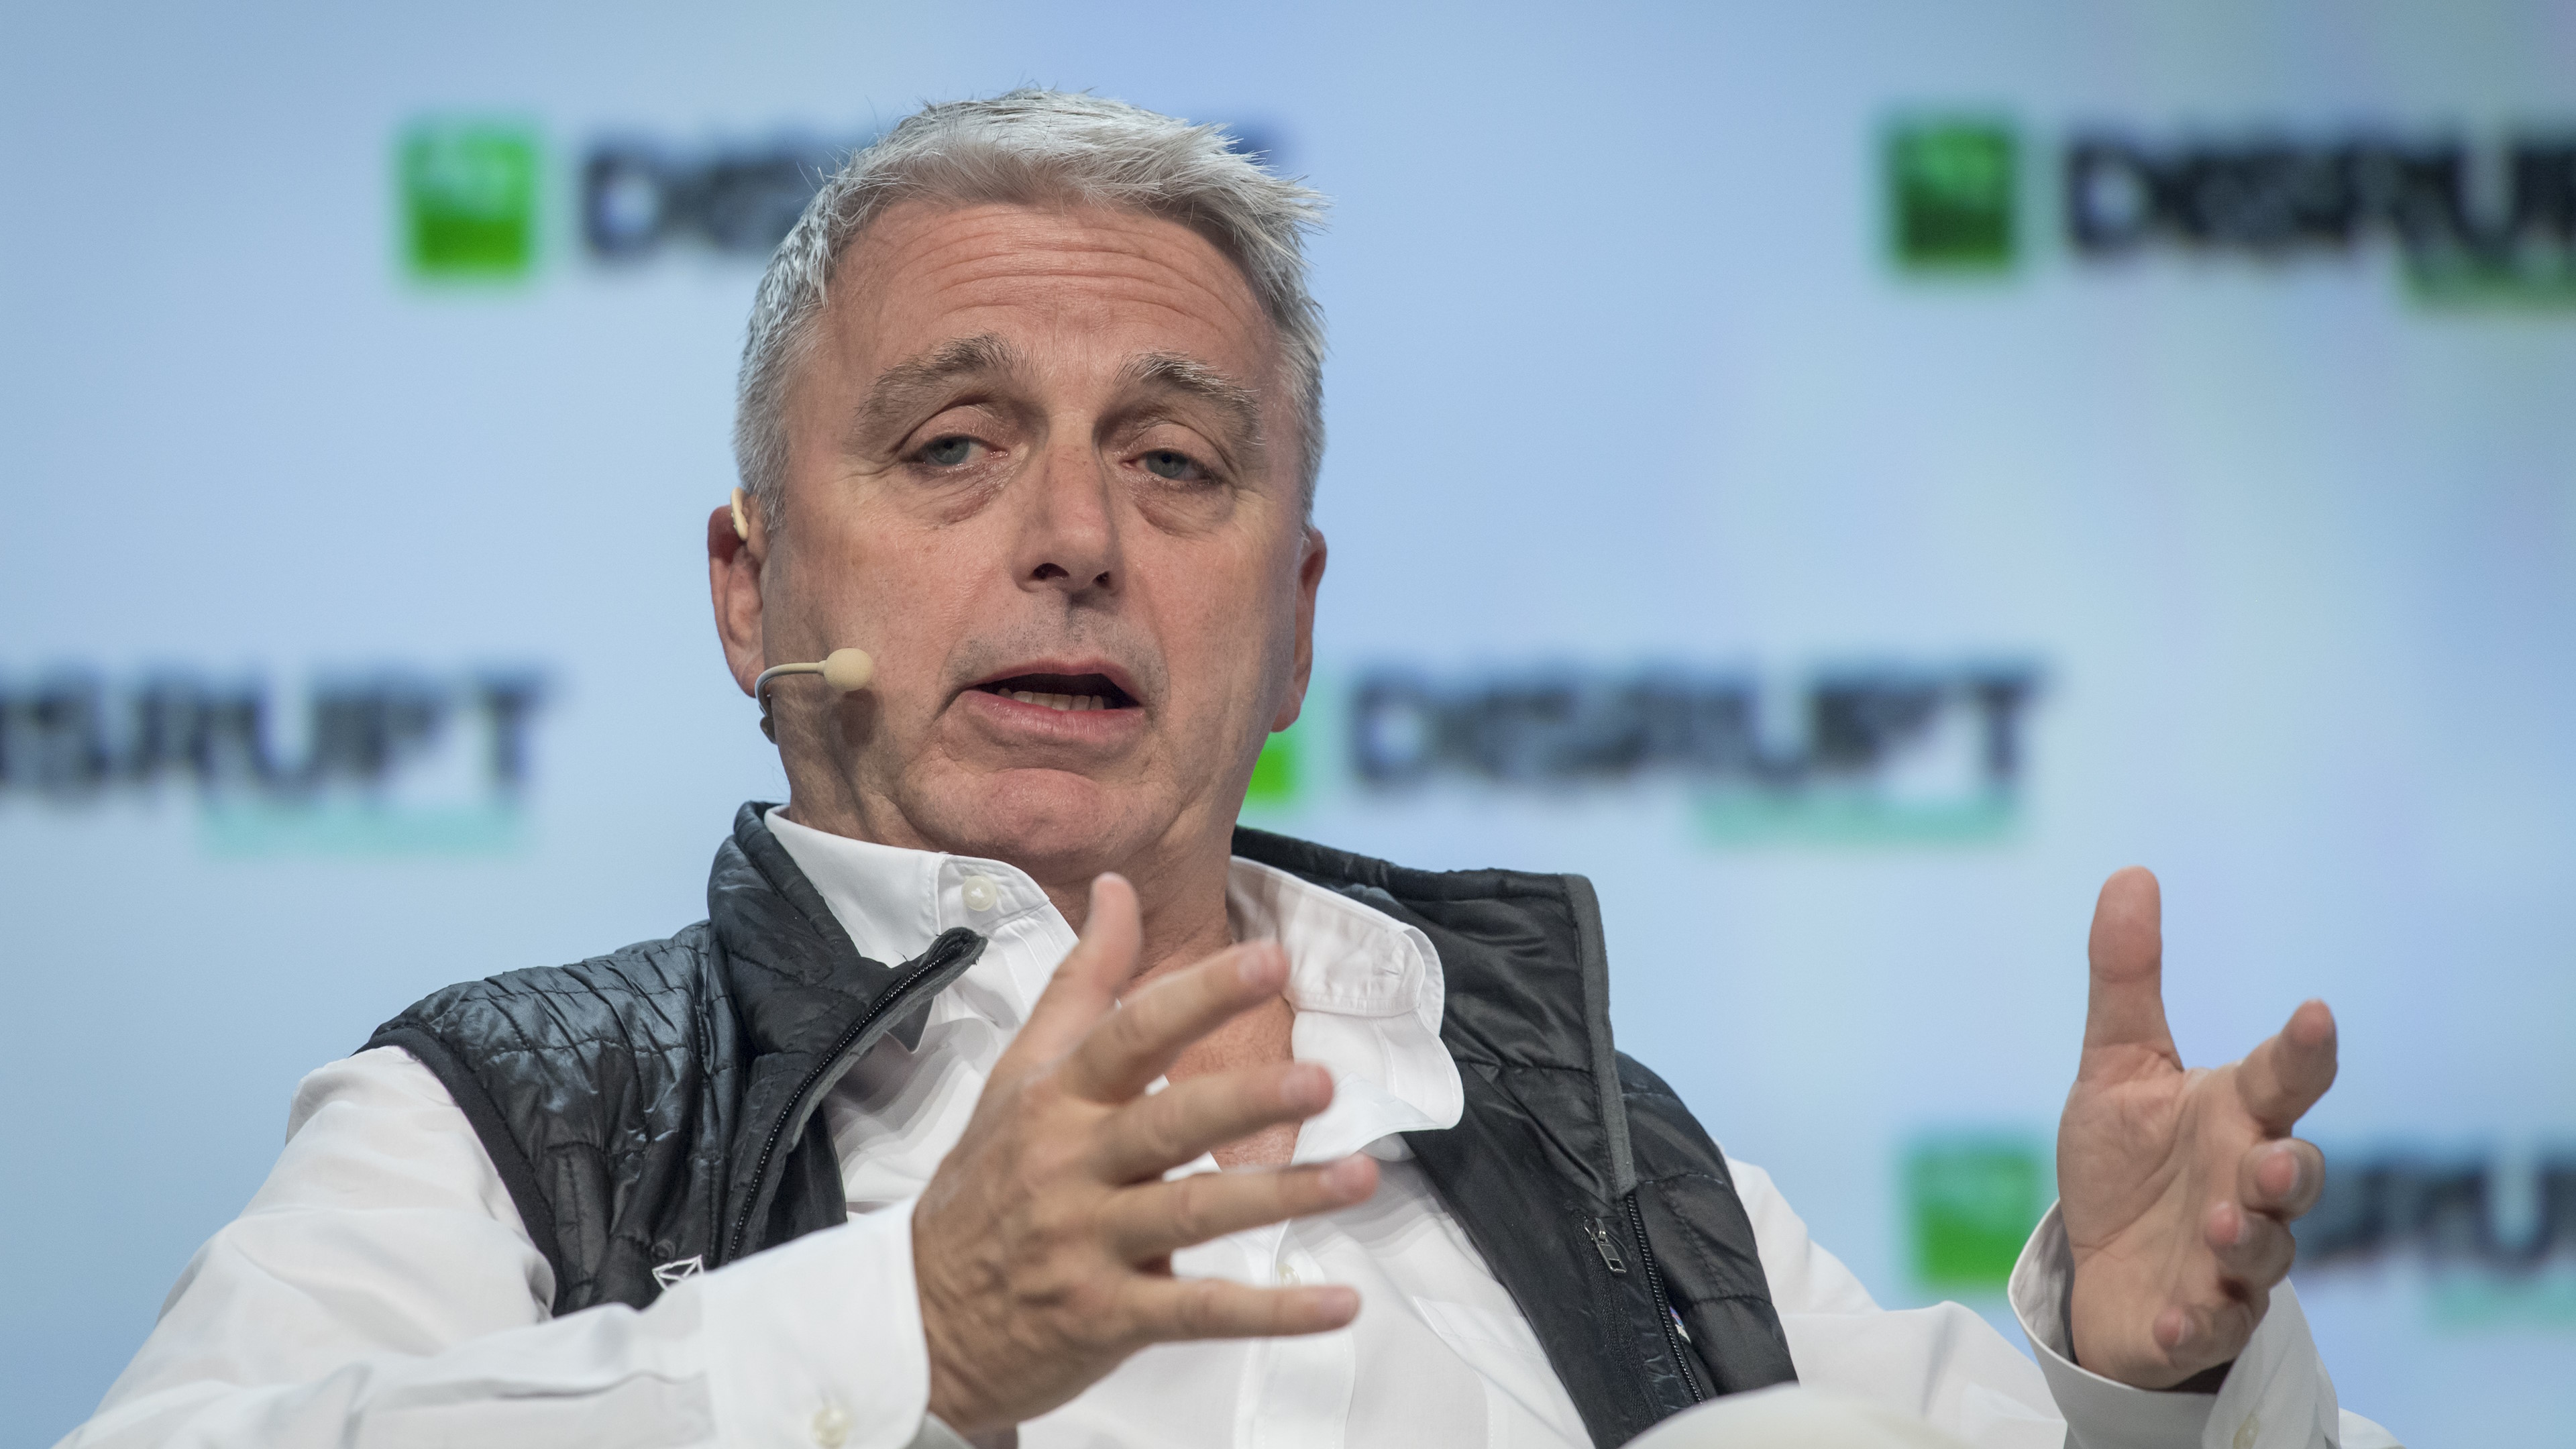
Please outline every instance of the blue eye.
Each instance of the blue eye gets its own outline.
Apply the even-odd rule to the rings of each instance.
[[[975,445],[972,439],[961,436],[951,436],[936,440],[922,449],[919,455],[922,460],[937,467],[955,467],[967,462]]]
[[[1185,454],[1166,449],[1149,451],[1143,458],[1144,467],[1157,476],[1174,481],[1189,481],[1198,470],[1197,464]]]

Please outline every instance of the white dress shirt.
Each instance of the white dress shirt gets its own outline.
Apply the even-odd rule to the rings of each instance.
[[[1032,880],[999,862],[881,847],[808,830],[773,812],[770,827],[866,956],[901,962],[953,925],[988,936],[982,959],[936,998],[916,1049],[882,1039],[833,1090],[823,1110],[841,1159],[852,1220],[680,1282],[642,1312],[613,1305],[552,1319],[553,1280],[469,1124],[434,1076],[398,1048],[371,1050],[316,1071],[299,1086],[280,1163],[242,1215],[201,1248],[171,1292],[153,1335],[69,1445],[313,1449],[339,1445],[613,1446],[893,1449],[957,1442],[927,1415],[928,1371],[912,1268],[911,1207],[962,1129],[990,1069],[1075,937]],[[1359,1207],[1222,1238],[1175,1255],[1176,1272],[1254,1282],[1346,1282],[1364,1304],[1351,1328],[1314,1337],[1160,1345],[1140,1352],[1067,1404],[1020,1427],[1023,1447],[1232,1445],[1242,1449],[1385,1449],[1428,1444],[1571,1449],[1588,1441],[1528,1324],[1394,1135],[1454,1125],[1463,1102],[1457,1070],[1437,1038],[1444,998],[1437,954],[1422,934],[1347,898],[1246,860],[1235,861],[1227,901],[1236,938],[1276,937],[1289,954],[1294,1053],[1333,1072],[1335,1101],[1298,1134],[1297,1162],[1369,1151],[1383,1166],[1378,1193]],[[1819,1246],[1760,1168],[1730,1162],[1802,1382],[1914,1416],[1974,1446],[2203,1449],[2394,1444],[2377,1426],[2342,1412],[2287,1284],[2218,1394],[2150,1393],[2100,1379],[2067,1360],[2063,1324],[2071,1261],[2053,1209],[2016,1266],[2010,1296],[2041,1357],[2035,1364],[1964,1307],[1885,1311]]]

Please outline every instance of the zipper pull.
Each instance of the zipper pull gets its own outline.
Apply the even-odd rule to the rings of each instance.
[[[1606,1229],[1604,1222],[1598,1218],[1585,1219],[1585,1230],[1593,1242],[1608,1270],[1613,1276],[1626,1276],[1627,1266]]]

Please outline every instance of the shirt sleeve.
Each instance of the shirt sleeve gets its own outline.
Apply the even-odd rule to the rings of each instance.
[[[244,1212],[198,1251],[169,1295],[153,1333],[91,1418],[60,1449],[315,1449],[352,1444],[468,1444],[497,1449],[597,1442],[652,1449],[723,1445],[895,1449],[945,1438],[927,1417],[928,1371],[912,1268],[909,1201],[680,1282],[644,1311],[612,1304],[553,1319],[553,1282],[471,1127],[434,1076],[399,1048],[378,1048],[323,1068],[300,1084],[282,1157]]]
[[[1848,1267],[1812,1240],[1805,1226],[1763,1169],[1729,1159],[1729,1169],[1755,1232],[1757,1249],[1802,1385],[1916,1417],[1978,1449],[2061,1449],[2067,1431],[2039,1367],[1972,1310],[1955,1302],[1908,1310],[1882,1310]]]
[[[2347,1449],[2382,1449],[2398,1442],[2380,1426],[2342,1410],[2291,1283],[2285,1280],[2272,1290],[2267,1311],[2215,1394],[2140,1390],[2094,1374],[2073,1362],[2067,1314],[2074,1264],[2058,1207],[2052,1205],[2017,1261],[2010,1284],[2011,1302],[2070,1427],[2070,1443],[2080,1449],[2147,1449],[2151,1446],[2191,1446],[2195,1449],[2301,1449],[2322,1444]]]
[[[2287,1284],[2273,1296],[2271,1311],[2217,1395],[2138,1390],[2086,1372],[2064,1357],[2065,1294],[2072,1277],[2071,1257],[2054,1207],[2036,1230],[2012,1276],[2010,1301],[2040,1355],[2038,1363],[2014,1347],[1983,1317],[1956,1302],[1909,1310],[1882,1310],[1847,1266],[1815,1243],[1765,1171],[1730,1159],[1729,1167],[1756,1233],[1757,1249],[1803,1385],[1914,1415],[1977,1449],[2303,1449],[2316,1445],[2377,1449],[2397,1442],[2369,1421],[2342,1412]]]

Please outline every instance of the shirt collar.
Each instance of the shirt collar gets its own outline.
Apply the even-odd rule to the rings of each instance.
[[[1293,1161],[1327,1161],[1367,1147],[1383,1156],[1402,1156],[1392,1133],[1453,1127],[1463,1111],[1463,1087],[1455,1064],[1439,1037],[1446,988],[1436,951],[1425,934],[1351,898],[1274,868],[1236,856],[1231,863],[1228,886],[1229,922],[1236,940],[1276,939],[1289,955],[1290,972],[1283,994],[1297,1013],[1292,1035],[1293,1055],[1331,1069],[1337,1086],[1331,1105],[1301,1128]]]
[[[1239,856],[1230,862],[1227,906],[1236,940],[1277,939],[1290,958],[1290,975],[1283,994],[1297,1013],[1291,1042],[1295,1056],[1327,1066],[1337,1081],[1334,1102],[1301,1129],[1295,1161],[1328,1160],[1363,1148],[1389,1158],[1404,1155],[1395,1133],[1453,1127],[1463,1110],[1463,1088],[1456,1066],[1439,1037],[1446,992],[1437,952],[1425,934],[1356,900]],[[1026,937],[1031,949],[991,950],[944,994],[959,1008],[1014,1033],[1073,937],[1050,900],[1027,874],[1003,862],[881,845],[812,829],[792,821],[780,807],[767,813],[766,823],[864,956],[891,964],[919,955],[942,930],[961,925],[993,938]]]

